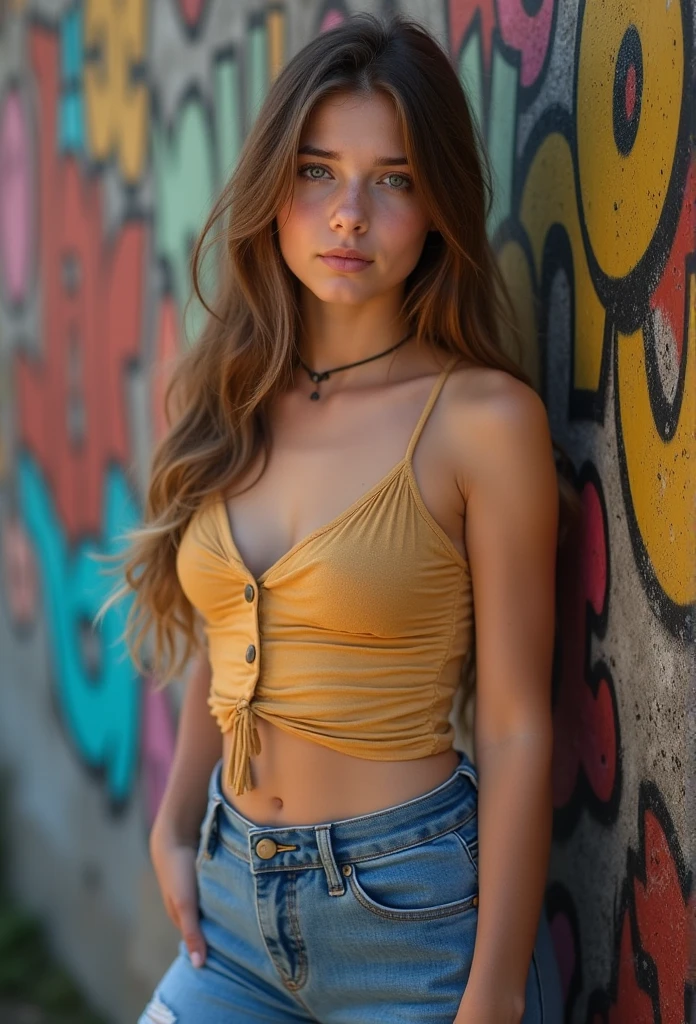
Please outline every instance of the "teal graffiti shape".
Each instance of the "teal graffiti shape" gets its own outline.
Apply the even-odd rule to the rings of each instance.
[[[82,86],[83,66],[83,33],[82,14],[80,10],[72,9],[60,21],[61,89],[58,124],[58,148],[64,153],[70,152],[81,153],[84,148],[84,120]]]
[[[140,722],[140,678],[120,637],[131,598],[127,597],[107,610],[100,628],[95,627],[100,653],[98,673],[90,672],[84,658],[81,631],[90,624],[99,607],[118,579],[115,575],[107,575],[105,569],[114,563],[97,562],[91,555],[116,553],[122,548],[117,535],[139,523],[139,514],[120,469],[111,467],[105,474],[104,481],[102,537],[97,541],[91,538],[70,548],[41,470],[28,454],[19,458],[18,473],[21,513],[35,547],[41,578],[44,608],[60,707],[70,736],[88,767],[103,771],[109,797],[116,804],[123,802],[131,793],[137,770]]]

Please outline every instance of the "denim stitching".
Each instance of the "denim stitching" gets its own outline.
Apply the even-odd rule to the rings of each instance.
[[[307,959],[306,950],[299,926],[299,921],[297,915],[296,890],[296,878],[294,874],[287,879],[288,888],[287,900],[288,904],[288,914],[294,935],[296,951],[298,958],[298,978],[296,982],[289,979],[286,985],[294,990],[300,988],[305,984],[307,976]]]
[[[414,842],[397,847],[390,847],[387,851],[361,856],[350,856],[350,863],[357,863],[378,859],[388,855],[417,847],[448,834],[465,825],[476,815],[478,809],[475,809],[464,819],[453,826],[427,836]],[[315,869],[323,867],[321,860],[317,860],[298,865],[279,865],[264,867],[256,867],[257,874],[279,871],[298,872],[296,871]],[[234,853],[221,835],[219,840],[225,848]]]
[[[451,786],[457,784],[462,774],[466,775],[477,789],[475,780],[471,776],[471,769],[468,764],[460,765],[454,769],[453,774],[433,789],[396,805],[361,815],[334,821],[332,825],[353,824],[357,822],[367,821],[381,817],[386,819],[383,823],[384,828],[389,828],[389,820],[390,812],[401,811],[405,808],[415,807],[424,801],[429,801],[434,795],[447,790]],[[221,797],[220,802],[224,804],[226,813],[229,813],[236,818],[245,826],[256,828],[262,827],[246,819]],[[294,831],[298,826],[288,825],[286,826],[270,826],[274,832]]]
[[[430,835],[416,842],[403,845],[399,847],[392,847],[385,852],[357,857],[351,857],[351,863],[357,863],[373,860],[396,853],[411,849],[424,845],[432,840],[442,837],[457,829],[462,827],[475,817],[477,811],[476,807],[467,817],[455,825]]]
[[[470,849],[468,844],[462,836],[461,836],[455,831],[455,835],[461,844],[466,854],[478,879],[478,865]]]
[[[344,895],[345,887],[342,877],[339,872],[335,859],[330,836],[330,824],[315,826],[315,834],[317,844],[327,880],[328,890],[330,896]]]
[[[225,849],[229,853],[242,863],[249,865],[251,863],[248,858],[241,856],[238,852],[230,843],[226,841],[222,833],[219,837],[219,841]]]
[[[255,903],[256,916],[260,937],[270,962],[272,966],[276,971],[283,982],[287,987],[287,982],[291,981],[283,970],[279,966],[276,959],[269,948],[261,917],[261,911],[260,902],[257,895]]]
[[[421,909],[406,909],[398,910],[385,907],[371,900],[360,886],[354,872],[349,877],[350,886],[356,899],[363,907],[377,916],[396,921],[411,921],[432,920],[451,916],[465,912],[475,907],[476,893],[461,900],[435,908]]]

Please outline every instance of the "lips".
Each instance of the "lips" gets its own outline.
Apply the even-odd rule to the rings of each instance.
[[[347,249],[334,249],[320,255],[323,262],[330,267],[335,270],[346,272],[353,272],[364,270],[374,262],[366,257],[357,250]]]
[[[341,258],[358,259],[369,262],[372,262],[365,254],[356,249],[338,247],[326,251],[321,255],[326,256],[332,256]]]

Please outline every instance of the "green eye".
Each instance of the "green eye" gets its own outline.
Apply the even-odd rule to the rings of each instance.
[[[298,174],[309,178],[312,180],[323,180],[323,174],[313,175],[315,174],[310,173],[314,171],[323,172],[327,169],[317,164],[306,164],[299,169]]]
[[[399,187],[392,184],[392,187],[396,190],[405,190],[411,186],[411,180],[405,175],[396,172],[386,176],[390,179],[395,179],[393,178],[401,179],[403,185]]]

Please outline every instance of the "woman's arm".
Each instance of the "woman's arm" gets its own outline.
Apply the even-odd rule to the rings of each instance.
[[[467,447],[465,536],[473,583],[476,632],[477,697],[474,730],[475,758],[479,774],[479,901],[477,935],[469,980],[456,1020],[458,1024],[517,1023],[522,1017],[526,984],[546,882],[552,825],[551,761],[553,740],[551,705],[551,687],[555,606],[555,576],[558,518],[558,487],[547,414],[541,398],[524,383],[495,371],[485,382],[489,394],[479,408],[467,414],[470,443]]]
[[[206,808],[208,783],[212,769],[222,752],[222,735],[207,705],[211,675],[211,669],[207,655],[203,651],[192,660],[179,718],[175,751],[165,790],[151,833],[151,844],[159,838],[174,839],[189,845],[197,846],[198,833]]]
[[[151,831],[149,845],[151,858],[167,913],[181,933],[193,965],[198,968],[205,962],[207,950],[199,919],[197,880],[195,861],[200,826],[205,813],[209,776],[222,751],[222,735],[207,706],[211,674],[207,655],[201,654],[193,659],[179,718],[175,752],[164,794]]]

